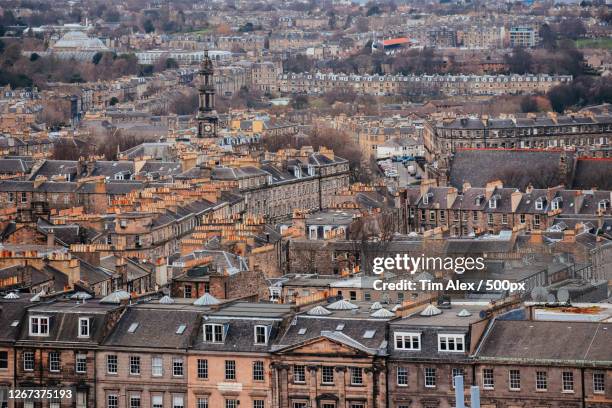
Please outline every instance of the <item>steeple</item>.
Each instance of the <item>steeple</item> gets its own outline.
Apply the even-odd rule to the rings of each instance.
[[[198,138],[213,138],[217,136],[218,125],[219,119],[215,107],[214,67],[211,59],[208,54],[207,49],[198,74],[200,80],[199,89],[199,107],[197,116],[198,128]]]

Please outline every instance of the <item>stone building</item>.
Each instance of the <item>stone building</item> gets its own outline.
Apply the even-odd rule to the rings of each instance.
[[[305,313],[297,315],[287,330],[278,340],[275,347],[275,362],[273,366],[273,380],[277,387],[277,400],[274,406],[281,408],[303,408],[310,407],[333,408],[382,408],[386,406],[387,393],[385,356],[386,352],[385,328],[387,319],[395,315],[392,311],[369,310],[369,303],[354,304],[344,300],[324,306],[316,306]]]
[[[475,353],[476,361],[474,380],[481,390],[482,408],[521,406],[558,408],[573,407],[601,408],[612,406],[612,375],[610,359],[610,324],[598,322],[512,321],[497,320],[493,322]]]
[[[164,300],[127,307],[113,332],[105,338],[101,350],[95,355],[96,395],[96,407],[159,407],[163,406],[184,407],[196,405],[188,405],[187,379],[188,375],[187,349],[191,344],[191,340],[199,328],[200,313],[208,309],[204,307],[193,306],[189,303],[176,303],[167,296]]]
[[[74,299],[57,301],[50,304],[41,304],[28,308],[15,347],[16,371],[17,387],[30,387],[47,388],[54,387],[73,390],[74,394],[72,401],[80,408],[99,406],[96,397],[96,384],[97,378],[95,358],[97,349],[119,319],[123,308],[119,305]],[[15,408],[33,406],[23,401],[15,401]],[[46,404],[57,404],[62,402],[50,400]]]

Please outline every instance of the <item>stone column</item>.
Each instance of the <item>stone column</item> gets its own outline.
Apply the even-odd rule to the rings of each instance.
[[[317,372],[319,368],[313,365],[308,365],[307,370],[310,374],[310,375],[307,381],[309,385],[309,394],[310,406],[314,408],[317,406],[317,388],[318,390],[317,383]]]
[[[346,405],[346,398],[347,376],[346,374],[347,368],[346,366],[336,366],[334,370],[339,374],[338,387],[339,408],[344,408]]]

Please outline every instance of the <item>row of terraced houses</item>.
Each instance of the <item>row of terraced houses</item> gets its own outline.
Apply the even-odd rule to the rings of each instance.
[[[394,307],[376,302],[360,302],[334,298],[303,306],[235,301],[222,303],[207,293],[196,301],[159,296],[130,301],[116,292],[102,299],[77,300],[63,295],[54,299],[20,293],[0,299],[0,406],[12,408],[50,407],[171,408],[448,408],[454,406],[454,376],[463,375],[466,386],[477,385],[481,388],[482,407],[601,408],[612,406],[611,324],[595,321],[600,314],[612,312],[603,306],[586,320],[561,321],[545,308],[506,301],[495,305],[478,301],[437,302],[419,305],[405,303]],[[8,390],[15,387],[52,387],[74,391],[73,399],[36,401],[8,399]]]

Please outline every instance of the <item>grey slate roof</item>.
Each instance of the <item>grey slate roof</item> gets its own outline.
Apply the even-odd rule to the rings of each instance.
[[[598,364],[612,367],[612,323],[570,322],[540,321],[508,321],[496,320],[483,341],[477,354],[478,359],[489,359],[511,361],[527,361],[531,363],[547,363],[558,364],[564,362],[583,364]]]
[[[137,305],[139,306],[128,307],[113,331],[104,342],[105,346],[156,348],[163,349],[186,349],[189,345],[190,338],[194,330],[198,329],[199,314],[196,310],[182,310],[178,307],[160,308],[153,308],[146,305]],[[177,330],[182,323],[186,325],[185,331],[181,334],[177,334]],[[127,330],[134,324],[139,324],[132,334]]]
[[[450,184],[458,189],[462,188],[463,183],[468,182],[474,187],[485,187],[486,183],[495,180],[501,180],[504,186],[523,189],[531,183],[535,187],[542,188],[556,186],[563,183],[558,174],[561,153],[556,151],[499,150],[491,149],[467,150],[461,149],[455,153],[450,166]]]

